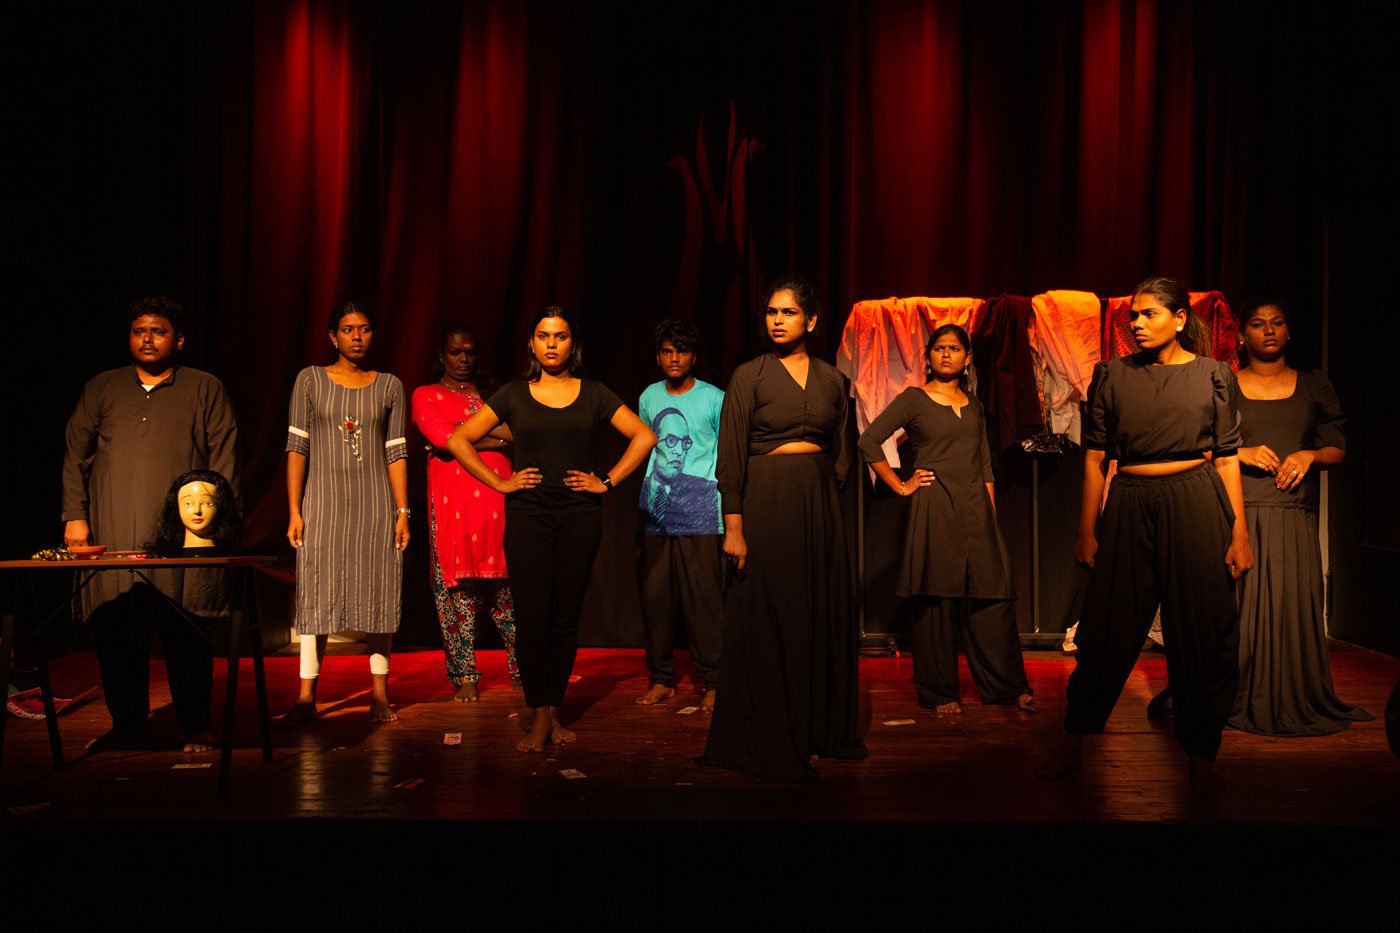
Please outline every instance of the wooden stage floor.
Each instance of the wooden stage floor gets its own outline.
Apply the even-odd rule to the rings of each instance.
[[[108,867],[126,858],[172,871],[205,871],[173,863],[184,851],[208,853],[229,877],[300,878],[310,857],[325,885],[354,883],[375,858],[419,896],[432,898],[437,887],[474,891],[476,913],[534,891],[529,873],[488,871],[507,852],[512,864],[546,852],[554,884],[674,886],[667,903],[700,895],[683,881],[730,871],[721,883],[756,892],[855,891],[843,911],[819,898],[807,901],[803,922],[822,925],[834,915],[908,917],[927,888],[997,898],[1020,889],[1079,890],[1081,876],[1119,878],[1118,896],[1161,891],[1163,880],[1185,871],[1218,902],[1229,899],[1244,870],[1282,892],[1292,883],[1277,876],[1383,878],[1393,871],[1400,814],[1400,763],[1387,747],[1382,718],[1400,660],[1339,645],[1331,657],[1338,694],[1378,717],[1332,737],[1284,740],[1227,732],[1219,763],[1230,790],[1220,795],[1192,795],[1170,726],[1145,718],[1147,700],[1166,682],[1162,655],[1143,655],[1104,737],[1091,747],[1082,775],[1054,785],[1037,781],[1031,770],[1058,739],[1070,660],[1052,652],[1028,652],[1026,664],[1043,712],[1033,717],[968,701],[962,716],[941,718],[916,705],[908,657],[861,659],[861,707],[870,755],[863,763],[821,762],[818,784],[778,787],[692,763],[705,742],[706,714],[679,712],[700,699],[693,679],[668,704],[647,708],[632,702],[647,687],[641,650],[583,650],[565,711],[579,742],[538,755],[518,754],[523,699],[506,682],[502,651],[481,651],[482,701],[454,704],[438,650],[395,654],[393,692],[400,721],[376,727],[367,722],[367,666],[363,656],[332,656],[322,677],[323,717],[297,732],[274,731],[275,761],[264,765],[257,747],[250,665],[242,670],[239,732],[230,797],[215,799],[216,768],[176,768],[218,759],[167,750],[81,753],[109,722],[99,698],[62,716],[68,768],[52,773],[43,723],[10,719],[0,798],[0,837],[33,858],[63,860],[73,851],[103,851]],[[318,923],[304,924],[296,894],[285,894],[280,920],[313,928],[359,928],[380,914],[392,921],[404,903],[314,902]],[[54,666],[56,692],[73,696],[98,681],[92,653],[79,653]],[[645,926],[655,919],[619,901],[592,900],[584,928]],[[287,708],[296,693],[296,657],[269,658],[269,695],[274,712]],[[159,663],[153,663],[153,739],[179,740]],[[1145,913],[1128,905],[1133,928],[1153,928],[1187,907],[1179,892]],[[261,906],[244,907],[204,926],[281,927]],[[76,889],[55,883],[25,893],[38,905],[72,901]],[[665,927],[714,928],[702,911],[666,919]],[[567,902],[551,902],[557,928],[580,926]],[[1388,887],[1370,881],[1348,899],[1348,912]],[[444,734],[457,732],[462,744],[444,745]],[[164,926],[141,913],[135,925]],[[1033,918],[1037,900],[1018,907]]]

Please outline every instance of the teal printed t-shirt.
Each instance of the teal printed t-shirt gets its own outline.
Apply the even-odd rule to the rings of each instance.
[[[723,533],[720,502],[715,476],[720,415],[724,397],[723,391],[708,383],[697,379],[689,391],[681,395],[668,394],[664,380],[649,386],[640,396],[639,417],[657,434],[658,442],[650,455],[639,500],[642,526],[645,533],[672,536],[711,535]]]

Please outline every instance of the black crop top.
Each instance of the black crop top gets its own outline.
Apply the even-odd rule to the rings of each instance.
[[[540,468],[541,480],[538,486],[506,495],[506,512],[535,513],[586,511],[600,509],[599,496],[570,489],[563,483],[568,470],[590,471],[595,469],[596,429],[610,421],[623,403],[609,388],[594,380],[582,379],[578,397],[571,404],[562,408],[552,408],[535,399],[524,381],[509,382],[490,397],[487,403],[500,421],[509,425],[514,441],[513,468],[534,467]]]
[[[835,471],[838,482],[844,482],[850,464],[846,441],[849,413],[849,397],[846,378],[830,364],[811,356],[805,391],[774,354],[768,353],[737,366],[728,385],[721,413],[718,460],[716,472],[723,514],[741,514],[749,457],[764,455],[789,442],[810,442],[835,455]]]
[[[1235,456],[1240,443],[1239,421],[1230,403],[1230,387],[1234,377],[1227,364],[1201,356],[1177,365],[1147,365],[1134,355],[1098,363],[1091,383],[1083,439],[1085,448],[1103,450],[1122,465],[1195,459],[1209,451],[1216,457]]]

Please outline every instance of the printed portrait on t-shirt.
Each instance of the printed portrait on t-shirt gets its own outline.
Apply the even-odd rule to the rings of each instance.
[[[677,407],[668,407],[657,413],[651,421],[651,426],[658,439],[643,484],[641,504],[645,532],[671,535],[716,534],[718,524],[717,485],[715,480],[702,475],[701,471],[713,473],[713,450],[708,463],[692,465],[691,456],[696,450],[696,441],[688,417]]]

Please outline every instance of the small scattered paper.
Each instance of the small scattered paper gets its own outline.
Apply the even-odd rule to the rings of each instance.
[[[889,726],[894,726],[911,725],[916,723],[916,720],[912,719],[896,719],[892,720],[887,720],[883,722],[884,725]]]
[[[695,706],[687,706],[677,711],[677,715],[690,715],[699,711],[700,708]]]
[[[569,683],[577,683],[582,679],[581,675],[575,675],[577,674],[569,676]]]
[[[675,786],[693,786],[692,782],[676,782]]]
[[[6,809],[9,814],[16,817],[23,816],[41,810],[51,804],[48,802],[42,802],[33,804],[7,807]]]
[[[186,762],[173,765],[173,770],[181,770],[204,769],[212,768],[212,762],[196,763]]]
[[[450,732],[444,734],[443,744],[449,746],[459,746],[462,741],[462,733],[458,732]]]
[[[426,782],[424,778],[411,778],[394,785],[396,789],[412,789]]]
[[[518,718],[519,714],[517,713],[513,713],[509,714],[508,718]]]
[[[586,774],[576,769],[563,769],[558,772],[568,780],[583,779],[587,777]]]

